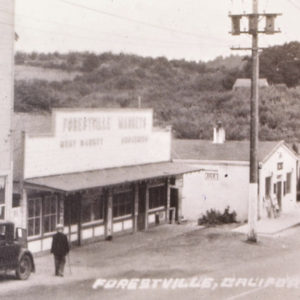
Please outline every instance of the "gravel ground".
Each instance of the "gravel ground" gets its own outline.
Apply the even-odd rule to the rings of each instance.
[[[11,277],[4,276],[0,277],[0,299],[48,299],[55,295],[60,296],[64,299],[81,299],[97,278],[112,278],[116,279],[127,278],[187,278],[201,276],[209,276],[225,270],[230,270],[247,263],[262,260],[266,257],[270,259],[287,254],[290,250],[300,246],[299,228],[294,228],[287,232],[273,237],[264,237],[256,244],[250,244],[245,241],[245,236],[231,231],[237,224],[205,228],[200,227],[193,223],[188,223],[179,225],[163,225],[153,228],[146,232],[140,232],[136,234],[118,237],[111,242],[100,242],[73,249],[70,256],[71,260],[70,269],[67,264],[64,278],[53,277],[53,258],[49,255],[36,258],[36,264],[37,272],[26,281],[17,281]],[[121,290],[116,290],[111,295],[111,299],[117,299]],[[76,291],[75,295],[71,291]]]

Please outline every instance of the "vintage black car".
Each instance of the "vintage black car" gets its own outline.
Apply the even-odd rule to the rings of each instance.
[[[27,279],[30,276],[31,272],[35,272],[35,266],[33,257],[31,253],[27,248],[27,234],[25,229],[19,228],[15,228],[14,223],[7,221],[0,221],[0,271],[15,271],[17,278],[23,280]]]

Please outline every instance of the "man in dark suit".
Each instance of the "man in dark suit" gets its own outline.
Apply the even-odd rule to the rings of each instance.
[[[51,252],[54,256],[55,266],[55,276],[59,276],[63,277],[64,272],[64,268],[66,260],[66,255],[68,254],[69,250],[69,246],[68,241],[66,236],[63,232],[63,225],[59,223],[56,227],[57,233],[53,236],[52,243]]]

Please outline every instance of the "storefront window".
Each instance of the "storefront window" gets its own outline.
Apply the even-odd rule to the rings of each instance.
[[[160,207],[164,207],[166,202],[165,199],[166,199],[165,192],[165,186],[161,185],[163,186],[154,187],[150,188],[149,191],[149,209],[152,209]]]
[[[132,214],[133,200],[133,193],[130,191],[126,192],[124,192],[116,194],[113,197],[113,216],[114,218]]]
[[[80,207],[79,202],[77,198],[73,196],[69,196],[64,202],[64,224],[67,225],[71,225],[78,224],[79,220]]]
[[[103,196],[97,195],[93,195],[95,196],[88,196],[82,199],[82,222],[85,223],[103,219],[104,215],[104,200]]]
[[[48,196],[43,199],[43,231],[46,233],[55,231],[56,226],[57,222],[58,209],[57,208],[57,197],[55,196]]]
[[[42,234],[41,233],[41,198],[36,198],[32,199],[29,199],[28,202],[28,236],[33,236]]]
[[[90,222],[91,220],[91,204],[86,202],[86,201],[83,200],[81,209],[82,211],[82,222],[85,223]]]
[[[104,198],[102,195],[101,197],[96,199],[93,204],[93,208],[92,210],[93,214],[92,215],[94,220],[100,220],[104,218]]]

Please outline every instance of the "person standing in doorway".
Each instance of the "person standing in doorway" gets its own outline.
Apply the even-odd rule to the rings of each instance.
[[[271,201],[272,199],[272,205],[274,217],[275,218],[279,217],[280,210],[278,202],[277,196],[276,194],[272,197]]]
[[[69,250],[69,245],[67,237],[63,232],[63,225],[59,223],[56,227],[57,232],[53,237],[52,241],[51,252],[54,256],[55,268],[55,276],[59,276],[63,277],[64,273],[64,268],[66,261],[66,256],[68,253],[70,249]]]
[[[272,212],[271,214],[272,208],[271,198],[268,194],[267,196],[263,198],[265,206],[267,213],[268,218],[271,218],[272,216]]]

